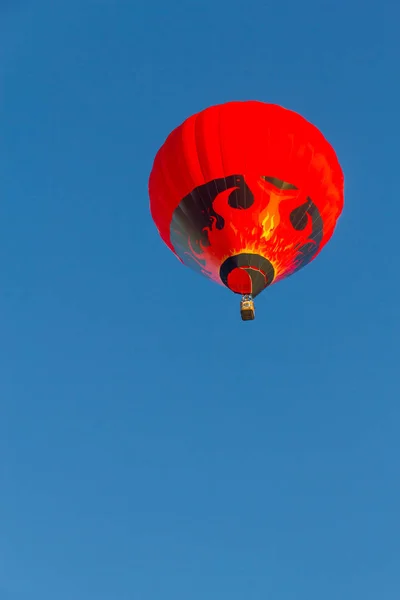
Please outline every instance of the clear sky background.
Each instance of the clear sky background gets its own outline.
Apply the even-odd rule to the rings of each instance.
[[[400,8],[394,0],[333,2],[191,0],[118,2],[114,0],[4,1],[0,2],[0,332],[0,600],[24,600],[398,600],[400,596],[400,549],[399,218]],[[191,114],[213,103],[250,98],[277,103],[301,113],[320,128],[335,148],[345,173],[345,208],[334,237],[313,264],[258,297],[256,321],[241,323],[237,297],[182,266],[162,243],[150,217],[147,183],[154,155],[170,130]]]

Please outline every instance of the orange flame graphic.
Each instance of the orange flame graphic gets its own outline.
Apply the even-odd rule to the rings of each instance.
[[[270,261],[275,270],[274,283],[292,274],[296,267],[296,260],[298,256],[298,249],[307,242],[316,243],[309,239],[312,232],[311,218],[307,214],[307,222],[301,231],[295,229],[290,220],[291,212],[307,201],[306,194],[296,189],[279,189],[262,177],[246,177],[246,182],[254,196],[254,203],[248,209],[232,208],[227,201],[235,188],[230,188],[219,193],[213,203],[213,210],[225,220],[225,226],[221,229],[216,228],[217,219],[212,216],[212,225],[203,229],[208,233],[209,245],[200,243],[202,252],[196,252],[188,241],[192,256],[201,268],[201,272],[221,285],[219,270],[222,263],[231,256],[242,253],[258,254]]]

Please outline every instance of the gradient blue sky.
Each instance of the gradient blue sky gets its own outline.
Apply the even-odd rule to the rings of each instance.
[[[398,600],[400,596],[399,285],[399,119],[400,9],[395,2],[233,1],[118,2],[114,0],[20,1],[0,3],[0,244],[1,267],[0,420],[0,600],[326,600]],[[255,323],[240,322],[237,297],[183,267],[159,240],[148,210],[147,181],[154,155],[168,132],[190,114],[209,105],[233,99],[256,99],[279,103],[304,115],[321,129],[337,150],[346,178],[346,206],[335,235],[318,259],[297,275],[265,292],[258,300]]]

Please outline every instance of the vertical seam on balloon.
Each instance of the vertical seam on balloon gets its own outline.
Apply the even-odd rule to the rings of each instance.
[[[204,184],[207,183],[201,163],[198,142],[198,136],[197,132],[198,128],[198,120],[200,116],[200,112],[195,116],[194,127],[194,141],[196,152],[197,160]],[[211,207],[212,205],[212,200],[210,192],[207,186],[206,190],[209,196],[210,202]],[[202,196],[200,196],[204,208],[207,213],[207,207],[204,202]]]
[[[185,127],[189,123],[185,122],[181,125],[179,131],[181,139],[181,147],[183,148],[185,147],[184,140],[184,133]],[[195,203],[195,198],[193,193],[194,191],[194,187],[196,187],[192,177],[191,176],[190,190],[188,193],[192,198]],[[179,208],[186,217],[189,218],[188,214],[185,210],[184,206],[181,206],[181,201],[176,208]],[[189,219],[192,225],[193,227],[193,223],[191,219]],[[172,220],[173,216],[172,214],[171,222],[172,224]],[[197,154],[197,150],[196,148],[196,152]],[[171,226],[170,224],[170,228],[171,230]]]
[[[225,187],[227,190],[227,183],[225,175],[226,171],[225,172],[224,156],[221,139],[222,139],[221,132],[221,116],[222,106],[218,106],[218,144],[219,150],[222,169],[223,177],[225,183]]]
[[[267,199],[267,195],[265,186],[261,186],[260,212],[267,208],[268,204]],[[270,127],[268,123],[267,133],[268,137],[266,142],[267,152],[267,157],[269,162],[270,146]],[[262,255],[270,261],[271,261],[271,256],[265,257],[266,250],[264,250]],[[269,165],[265,164],[265,168],[262,164],[262,169],[266,168],[269,172]],[[268,173],[259,173],[260,178],[263,175],[268,175]],[[264,162],[267,163],[267,160]],[[262,230],[262,225],[261,228]],[[261,234],[262,236],[262,231]]]
[[[174,191],[173,186],[168,175],[168,170],[165,165],[165,151],[163,146],[159,152],[159,158],[161,167],[161,171],[166,187],[173,197],[174,195]],[[174,209],[171,215],[171,219],[168,225],[168,238],[169,242],[174,250],[175,255],[176,254],[176,250],[171,240],[171,226],[173,218]],[[170,208],[164,194],[163,193],[162,198],[165,206],[169,210]]]
[[[246,190],[248,186],[246,182],[247,182],[247,155],[248,157],[247,151],[248,147],[246,143],[243,152],[243,158],[244,170],[243,174],[245,185],[244,184],[245,202],[245,211],[247,208],[247,195]],[[245,121],[246,132],[248,129],[248,111],[244,110],[243,113],[245,117],[243,120]],[[246,251],[248,263],[249,270],[251,266],[251,262],[250,253]],[[252,295],[253,293],[253,281],[250,275]],[[253,193],[257,193],[255,189]],[[248,237],[247,232],[246,233],[246,237]],[[249,105],[249,111],[251,108]]]
[[[325,201],[323,207],[319,212],[320,212],[321,222],[321,229],[316,233],[324,235],[324,217],[327,212],[327,208],[329,208],[329,204]],[[311,262],[315,259],[318,253],[320,252],[323,239],[321,239],[321,241],[317,250],[313,257]],[[312,158],[310,162],[310,166],[309,171],[311,170],[311,164],[314,159],[315,155],[315,141],[313,144],[313,151]],[[315,199],[315,202],[317,202],[317,199]],[[318,209],[318,204],[316,204],[316,205]]]
[[[307,186],[306,184],[308,180],[305,178],[304,182],[305,183],[298,187],[298,189],[297,198],[306,192],[306,199],[307,197]],[[297,232],[298,230],[298,226],[302,218],[301,214],[298,219],[293,226],[293,227]],[[311,158],[308,166],[307,175],[309,175],[311,165],[313,157],[311,154]],[[296,154],[294,158],[298,158],[299,154],[299,151],[301,146],[297,143],[297,150]],[[292,259],[291,270],[293,267],[293,263],[295,263],[297,252],[296,253]],[[295,133],[295,137],[297,137]]]
[[[205,118],[204,114],[197,113],[195,117],[194,126],[194,139],[196,151],[197,159],[199,167],[203,181],[203,183],[207,183],[202,166],[201,161],[199,149],[199,143],[198,139],[199,137],[198,132],[199,126],[198,128],[199,119],[202,115],[204,119]]]
[[[188,120],[182,124],[180,129],[179,130],[180,135],[181,139],[181,145],[182,149],[185,149],[185,145],[184,140],[185,129],[188,125],[190,121],[191,120]],[[188,195],[190,195],[196,204],[196,200],[194,194],[194,190],[197,186],[195,181],[193,181],[193,177],[191,175],[190,180],[190,191],[188,191]],[[187,212],[186,213],[183,205],[181,209],[185,216],[189,219]],[[185,153],[186,155],[186,150]]]
[[[311,150],[312,150],[310,159],[307,170],[305,180],[304,178],[304,183],[303,194],[305,191],[306,200],[307,202],[307,197],[309,197],[308,190],[308,185],[311,168],[311,165],[313,161],[314,153],[314,148],[312,145]],[[295,226],[294,227],[297,231],[297,228],[300,222],[302,217],[300,215],[298,219]],[[298,146],[298,153],[301,146],[299,144]],[[302,190],[299,190],[299,196],[301,191]]]
[[[224,154],[222,146],[221,125],[221,119],[222,105],[218,106],[218,115],[217,119],[218,123],[218,144],[222,169],[223,177],[225,185],[225,189],[228,189],[227,181],[225,175],[226,173],[224,161]]]
[[[314,159],[315,151],[315,143],[312,143],[311,147],[312,151],[311,156],[308,167],[307,173],[307,177],[305,181],[305,185],[306,199],[309,197],[308,192],[307,185],[310,178],[311,166]],[[324,235],[324,214],[326,214],[327,205],[326,202],[320,212],[321,222],[321,228],[315,233]],[[322,240],[318,247],[316,252],[310,262],[314,260],[321,249]],[[297,226],[301,220],[301,216],[296,224]],[[316,205],[318,209],[318,204],[316,204]],[[315,198],[314,200],[310,199],[314,202]]]
[[[194,118],[194,124],[193,128],[194,134],[194,143],[199,170],[200,170],[203,182],[203,185],[207,183],[202,166],[201,161],[199,149],[198,138],[198,120],[202,113],[197,113]],[[207,213],[208,208],[203,199],[202,193],[200,195],[201,203],[202,203],[205,213]],[[208,187],[206,187],[207,193],[209,195],[210,205],[212,208],[212,198]],[[190,193],[195,203],[196,200],[194,196],[194,187]],[[213,266],[210,266],[211,270],[214,271]],[[204,112],[203,117],[204,119]],[[183,129],[182,134],[183,136]]]

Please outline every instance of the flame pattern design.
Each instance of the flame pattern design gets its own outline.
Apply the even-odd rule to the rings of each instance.
[[[301,192],[295,185],[272,176],[245,176],[241,174],[233,174],[226,177],[212,180],[197,187],[183,198],[173,213],[170,228],[170,239],[176,254],[184,264],[217,283],[225,285],[235,293],[256,295],[270,285],[295,273],[315,258],[319,251],[324,234],[324,225],[319,209],[310,197]]]

